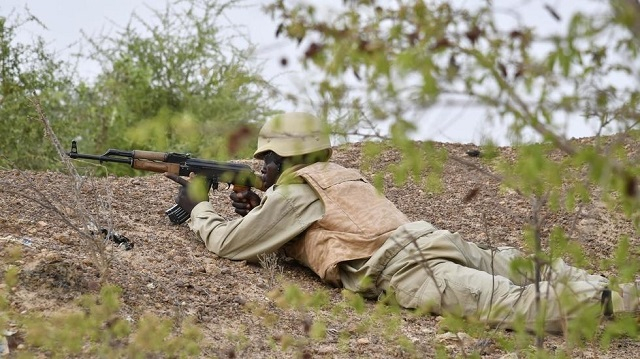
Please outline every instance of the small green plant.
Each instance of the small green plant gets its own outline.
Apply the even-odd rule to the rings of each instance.
[[[122,357],[135,358],[146,358],[150,355],[159,355],[171,357],[193,357],[199,355],[203,336],[200,329],[190,320],[179,323],[147,313],[137,320],[126,317],[121,312],[120,287],[105,284],[98,295],[84,295],[69,307],[46,314],[38,312],[29,313],[17,312],[12,308],[12,288],[20,285],[20,268],[16,263],[21,257],[21,248],[17,246],[9,246],[0,252],[0,273],[3,279],[0,283],[0,333],[11,332],[21,341],[18,349],[13,349],[18,357],[25,355],[40,353],[49,357],[59,358],[87,356],[91,357],[114,358]]]
[[[119,288],[111,286],[104,286],[99,296],[83,296],[79,301],[79,308],[56,312],[49,316],[38,314],[32,314],[24,317],[20,316],[16,318],[23,330],[28,351],[33,350],[46,353],[54,357],[83,356],[144,358],[151,354],[166,355],[170,357],[190,357],[199,355],[202,333],[194,324],[187,321],[177,331],[173,331],[175,323],[167,319],[160,318],[154,315],[146,314],[135,324],[119,315]]]

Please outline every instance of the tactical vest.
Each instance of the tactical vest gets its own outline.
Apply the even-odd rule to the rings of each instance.
[[[322,280],[335,286],[341,286],[338,266],[340,262],[370,257],[399,226],[409,222],[408,218],[374,188],[357,170],[345,168],[333,163],[322,162],[309,165],[295,172],[313,188],[324,205],[324,216],[307,229],[300,237],[285,246],[286,254],[312,269]]]

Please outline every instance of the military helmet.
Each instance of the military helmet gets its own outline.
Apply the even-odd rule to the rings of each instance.
[[[257,148],[254,154],[254,158],[261,160],[266,152],[272,151],[282,157],[287,157],[307,154],[323,150],[328,150],[331,156],[331,145],[329,135],[322,120],[310,114],[301,112],[292,112],[275,115],[268,119],[260,130],[258,139]]]

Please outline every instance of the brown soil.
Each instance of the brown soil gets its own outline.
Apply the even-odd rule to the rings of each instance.
[[[181,320],[192,317],[204,332],[202,357],[239,357],[262,358],[317,357],[346,358],[435,357],[437,344],[442,344],[448,356],[462,356],[476,351],[484,358],[499,358],[508,354],[497,338],[511,338],[512,334],[505,331],[488,330],[466,338],[448,335],[439,317],[417,315],[409,310],[400,310],[398,327],[390,334],[384,321],[373,321],[364,329],[358,326],[374,314],[377,302],[367,300],[364,315],[348,309],[336,314],[335,307],[344,300],[341,290],[327,287],[308,270],[289,260],[280,259],[277,265],[265,266],[225,260],[210,253],[186,225],[171,225],[163,211],[172,205],[177,185],[158,174],[138,178],[114,177],[101,178],[85,177],[80,190],[82,202],[93,216],[134,243],[133,250],[107,242],[106,251],[110,260],[109,281],[122,288],[120,316],[134,323],[145,313]],[[100,292],[100,263],[88,241],[61,219],[60,212],[76,226],[81,220],[70,176],[54,172],[25,172],[6,170],[0,172],[2,203],[0,207],[0,250],[11,245],[22,246],[19,283],[10,293],[11,309],[17,313],[52,313],[72,306],[80,295]],[[522,234],[531,212],[531,203],[513,191],[500,189],[491,167],[480,158],[467,156],[466,151],[477,149],[473,144],[435,144],[451,155],[463,159],[467,164],[449,158],[444,168],[442,193],[430,192],[422,185],[413,182],[396,187],[390,174],[385,176],[385,195],[413,220],[427,220],[439,227],[459,232],[470,241],[523,248]],[[612,257],[620,236],[629,234],[632,249],[638,248],[640,237],[629,220],[611,210],[598,199],[570,213],[547,213],[542,237],[547,239],[550,227],[562,226],[588,255],[586,266],[593,271],[602,260]],[[278,306],[273,293],[293,283],[306,292],[327,291],[331,305],[306,311]],[[571,350],[570,357],[600,357],[635,358],[640,348],[640,342],[629,339],[616,339],[606,354],[597,349],[597,341],[585,343],[585,347]],[[360,168],[362,158],[360,143],[335,149],[334,161],[345,166]],[[211,200],[223,215],[230,219],[236,217],[229,204],[228,190],[222,189],[211,194]],[[377,158],[377,163],[364,173],[369,176],[401,158],[398,153],[388,151]],[[310,340],[308,330],[314,321],[325,321],[327,330],[325,338]],[[22,328],[14,327],[13,353],[32,349],[21,344]],[[548,336],[544,346],[551,351],[565,347],[562,336]],[[516,154],[513,148],[500,148],[500,156],[509,160]],[[413,353],[399,344],[398,337],[404,335],[413,346]],[[632,143],[628,149],[637,155],[638,145]],[[600,269],[606,275],[615,275],[614,269]],[[257,161],[243,161],[259,168]],[[293,344],[285,347],[290,338]]]

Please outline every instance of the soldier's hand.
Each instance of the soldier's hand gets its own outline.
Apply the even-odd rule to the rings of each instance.
[[[242,216],[246,216],[251,210],[259,205],[261,201],[260,197],[255,193],[249,190],[238,192],[233,192],[229,195],[232,201],[232,205],[235,209],[236,213]]]
[[[205,178],[196,176],[192,173],[190,175],[188,180],[172,173],[164,173],[165,177],[166,177],[181,185],[175,200],[176,204],[189,213],[190,213],[197,204],[209,200],[208,194],[209,190],[207,182]]]

